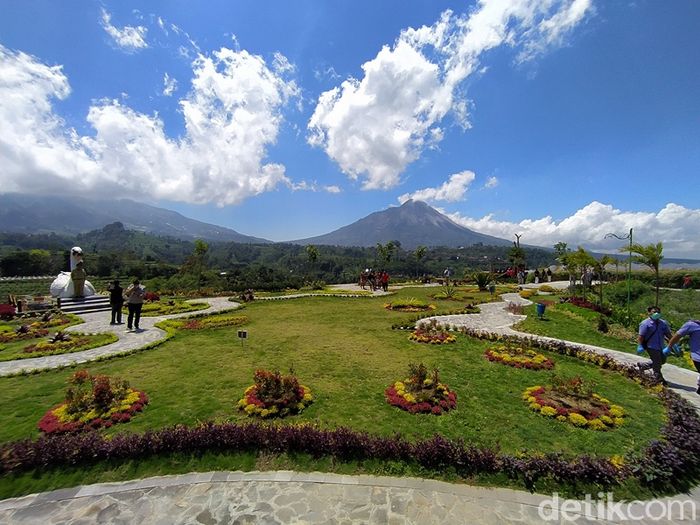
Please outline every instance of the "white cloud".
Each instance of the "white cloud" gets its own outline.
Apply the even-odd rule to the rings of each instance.
[[[410,199],[429,202],[439,201],[450,202],[462,201],[469,186],[475,180],[475,174],[471,171],[462,171],[451,175],[448,181],[444,182],[441,186],[434,188],[425,188],[412,193],[407,193],[398,197],[399,202],[402,204]]]
[[[120,48],[129,52],[133,52],[143,48],[147,48],[148,45],[145,39],[147,31],[147,28],[143,26],[125,26],[120,29],[111,24],[111,15],[103,7],[101,18],[101,24],[103,28]]]
[[[494,176],[490,176],[487,180],[484,185],[484,189],[489,189],[494,188],[498,186],[499,182],[498,178]]]
[[[489,215],[476,219],[463,216],[458,213],[445,214],[459,224],[476,231],[514,241],[514,233],[523,234],[521,241],[526,244],[549,247],[561,241],[568,243],[569,247],[574,249],[580,245],[588,250],[615,253],[619,247],[626,246],[628,241],[604,238],[607,233],[626,235],[633,227],[633,241],[645,244],[663,242],[665,256],[700,258],[700,238],[696,235],[700,222],[700,209],[691,209],[672,203],[668,204],[658,212],[624,211],[617,209],[610,205],[594,201],[569,216],[557,222],[550,216],[516,222],[500,221]]]
[[[341,193],[342,191],[340,187],[336,185],[327,185],[329,186],[324,186],[324,190],[329,193],[336,194]]]
[[[163,80],[163,85],[164,83],[162,94],[165,96],[172,96],[177,89],[178,83],[176,79],[169,76],[167,72],[165,72]]]
[[[65,99],[70,93],[69,84],[59,65],[51,67],[26,54],[13,52],[0,45],[0,166],[0,188],[7,192],[107,194],[162,199],[198,203],[235,204],[287,182],[284,165],[265,162],[267,148],[276,141],[282,120],[281,109],[289,99],[298,96],[297,84],[273,72],[261,57],[224,48],[207,56],[201,55],[194,61],[191,92],[179,101],[185,123],[186,134],[178,140],[167,137],[159,116],[140,113],[115,100],[103,100],[90,107],[87,119],[95,131],[94,136],[80,136],[54,113],[51,99]]]
[[[316,80],[319,81],[327,80],[334,81],[339,80],[341,77],[336,71],[333,66],[329,66],[324,68],[318,68],[314,69],[313,73]]]
[[[450,111],[457,123],[465,129],[469,127],[468,112],[469,105],[462,95],[460,87],[469,76],[483,70],[479,60],[483,52],[502,45],[516,46],[521,49],[519,60],[531,59],[554,45],[561,45],[567,33],[580,22],[590,10],[589,0],[481,0],[476,9],[464,15],[456,16],[450,11],[445,11],[434,25],[404,29],[392,46],[384,46],[375,58],[362,65],[364,76],[360,79],[347,79],[338,86],[320,95],[314,112],[308,123],[308,142],[313,146],[322,148],[352,180],[362,179],[363,189],[386,189],[400,184],[400,174],[428,148],[433,147],[443,134],[435,132],[439,124]]]

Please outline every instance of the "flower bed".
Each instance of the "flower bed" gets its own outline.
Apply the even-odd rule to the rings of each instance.
[[[602,314],[608,316],[612,315],[612,310],[606,307],[602,307],[598,304],[592,303],[580,297],[569,296],[571,297],[564,297],[560,299],[560,303],[568,303],[581,308],[589,309]]]
[[[282,376],[279,371],[257,370],[254,376],[255,383],[246,389],[243,396],[238,403],[238,408],[250,416],[258,416],[263,418],[272,417],[284,417],[291,414],[298,414],[314,401],[310,388],[300,384],[298,380],[293,374]]]
[[[456,408],[456,394],[439,381],[438,371],[434,370],[429,378],[426,366],[421,363],[417,365],[409,364],[409,378],[396,382],[385,390],[386,399],[389,404],[412,413],[431,413],[435,415],[440,415],[447,411]]]
[[[0,343],[8,343],[17,341],[26,340],[47,336],[49,332],[47,329],[38,329],[32,328],[28,325],[23,325],[16,330],[9,332],[0,333]]]
[[[198,330],[210,328],[217,328],[229,326],[238,326],[246,323],[249,319],[245,316],[213,316],[194,319],[189,319],[178,322],[177,328],[187,330]]]
[[[407,312],[421,312],[436,309],[436,306],[414,298],[404,300],[400,300],[390,303],[385,304],[384,307],[389,310]]]
[[[550,370],[554,367],[554,362],[543,355],[536,352],[532,349],[520,346],[506,344],[502,344],[485,350],[484,356],[488,361],[500,363],[517,368],[524,368],[534,370],[539,370],[543,369]]]
[[[554,378],[553,385],[545,386],[535,386],[527,388],[522,395],[524,401],[528,402],[531,409],[542,415],[555,418],[559,421],[566,422],[578,427],[596,430],[608,430],[622,425],[624,421],[624,410],[620,406],[611,404],[608,400],[593,392],[583,382],[580,377],[564,380]]]
[[[148,396],[143,392],[130,388],[127,382],[119,379],[112,379],[103,375],[92,376],[85,370],[80,370],[70,377],[65,402],[48,411],[41,419],[38,424],[39,430],[46,434],[55,434],[75,432],[111,426],[116,423],[127,422],[148,403]]]
[[[431,328],[423,329],[422,327],[415,330],[408,336],[409,340],[415,341],[420,343],[433,344],[447,344],[456,342],[456,337],[443,330]]]

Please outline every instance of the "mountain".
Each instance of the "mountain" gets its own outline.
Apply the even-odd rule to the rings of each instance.
[[[390,241],[400,241],[402,247],[409,250],[421,245],[432,247],[438,246],[457,247],[478,244],[498,246],[511,246],[511,241],[475,232],[459,225],[424,202],[409,200],[399,207],[393,207],[383,211],[373,213],[349,225],[323,235],[289,242],[295,244],[308,244],[367,247]]]
[[[231,229],[206,223],[188,218],[176,212],[125,199],[103,200],[92,200],[75,197],[49,196],[38,196],[8,193],[0,195],[0,231],[37,234],[54,232],[59,235],[73,235],[103,228],[107,224],[121,222],[126,229],[187,240],[198,238],[213,241],[231,241],[241,243],[270,243],[271,241],[241,234]]]

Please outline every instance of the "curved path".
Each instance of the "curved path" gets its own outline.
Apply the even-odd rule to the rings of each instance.
[[[99,333],[112,332],[120,339],[113,343],[84,351],[11,361],[0,362],[0,377],[17,374],[23,371],[28,371],[58,368],[91,361],[107,356],[128,353],[163,339],[167,335],[164,331],[155,327],[156,323],[166,319],[172,319],[204,313],[214,313],[239,307],[239,303],[231,302],[225,297],[196,299],[197,302],[208,302],[210,306],[206,309],[178,314],[150,317],[142,316],[140,322],[141,330],[131,332],[126,330],[126,325],[110,325],[110,312],[85,313],[80,315],[84,323],[68,327],[66,331],[86,333]]]
[[[551,496],[500,488],[484,488],[419,479],[279,471],[275,472],[216,472],[157,477],[119,483],[110,483],[82,486],[0,501],[0,523],[22,524],[97,523],[110,525],[119,523],[188,524],[279,524],[294,523],[317,524],[463,524],[616,523],[621,522],[619,515],[598,515],[595,498],[592,506],[569,507],[568,519],[552,516]],[[461,326],[504,334],[532,335],[515,332],[511,327],[525,316],[510,315],[502,302],[479,305],[482,313],[435,317],[442,325]],[[689,494],[655,500],[652,519],[634,521],[638,523],[697,523],[700,518],[700,487]],[[664,372],[672,388],[698,406],[699,396],[693,392],[696,374],[667,364]],[[643,361],[637,356],[586,345],[580,345],[627,362]],[[630,516],[642,516],[647,502],[635,502],[631,507],[623,506]],[[505,302],[530,303],[517,294],[503,294]],[[662,508],[674,510],[670,519],[657,519]],[[211,311],[223,308],[213,303]],[[235,304],[227,301],[224,306],[230,307]]]

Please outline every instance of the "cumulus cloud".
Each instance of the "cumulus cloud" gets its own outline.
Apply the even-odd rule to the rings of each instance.
[[[487,180],[484,185],[484,189],[489,189],[494,188],[498,186],[499,182],[498,178],[494,176],[490,176]]]
[[[363,189],[387,189],[399,184],[401,174],[407,166],[443,138],[439,125],[449,112],[462,127],[469,128],[468,105],[460,87],[467,78],[481,70],[480,57],[486,51],[505,44],[520,49],[519,61],[529,60],[553,46],[562,44],[566,35],[590,12],[590,0],[481,0],[477,8],[461,16],[447,10],[432,26],[404,29],[392,46],[384,45],[375,58],[362,65],[363,75],[361,79],[349,78],[336,87],[320,95],[314,112],[308,123],[308,142],[313,146],[322,148],[352,180],[362,180]]]
[[[463,216],[459,213],[445,213],[455,222],[478,232],[513,240],[515,233],[522,234],[522,242],[526,244],[549,247],[561,241],[568,243],[569,247],[574,249],[580,245],[589,250],[602,252],[615,253],[619,247],[627,246],[626,242],[615,239],[604,239],[607,232],[625,236],[632,227],[634,241],[644,244],[663,242],[665,256],[700,258],[700,240],[697,235],[697,228],[700,223],[700,209],[690,209],[670,202],[658,212],[624,211],[610,205],[594,201],[569,216],[557,222],[550,216],[516,222],[500,221],[490,214],[478,219]]]
[[[164,75],[163,82],[164,86],[163,87],[162,94],[165,96],[172,96],[177,89],[178,83],[176,79],[169,76],[167,72]]]
[[[410,199],[429,202],[441,201],[448,202],[455,202],[463,200],[468,188],[475,178],[475,174],[471,171],[464,171],[451,175],[448,180],[438,187],[434,188],[425,188],[412,193],[407,193],[398,197],[399,202],[402,204]]]
[[[54,99],[65,99],[70,93],[69,83],[60,66],[48,66],[32,56],[0,47],[0,166],[0,187],[5,191],[33,193],[68,193],[128,195],[197,203],[235,204],[287,182],[284,165],[265,162],[268,146],[275,143],[282,121],[281,109],[289,99],[299,95],[295,82],[273,72],[261,57],[225,48],[207,55],[200,54],[194,62],[191,90],[179,103],[185,123],[185,135],[178,139],[169,139],[158,116],[140,113],[116,100],[101,100],[89,108],[87,121],[94,129],[94,136],[81,136],[61,120],[51,107]]]
[[[108,34],[119,48],[129,52],[133,52],[148,47],[146,40],[147,28],[143,26],[125,26],[120,29],[111,24],[111,15],[103,8],[101,12],[101,24],[103,28]]]

